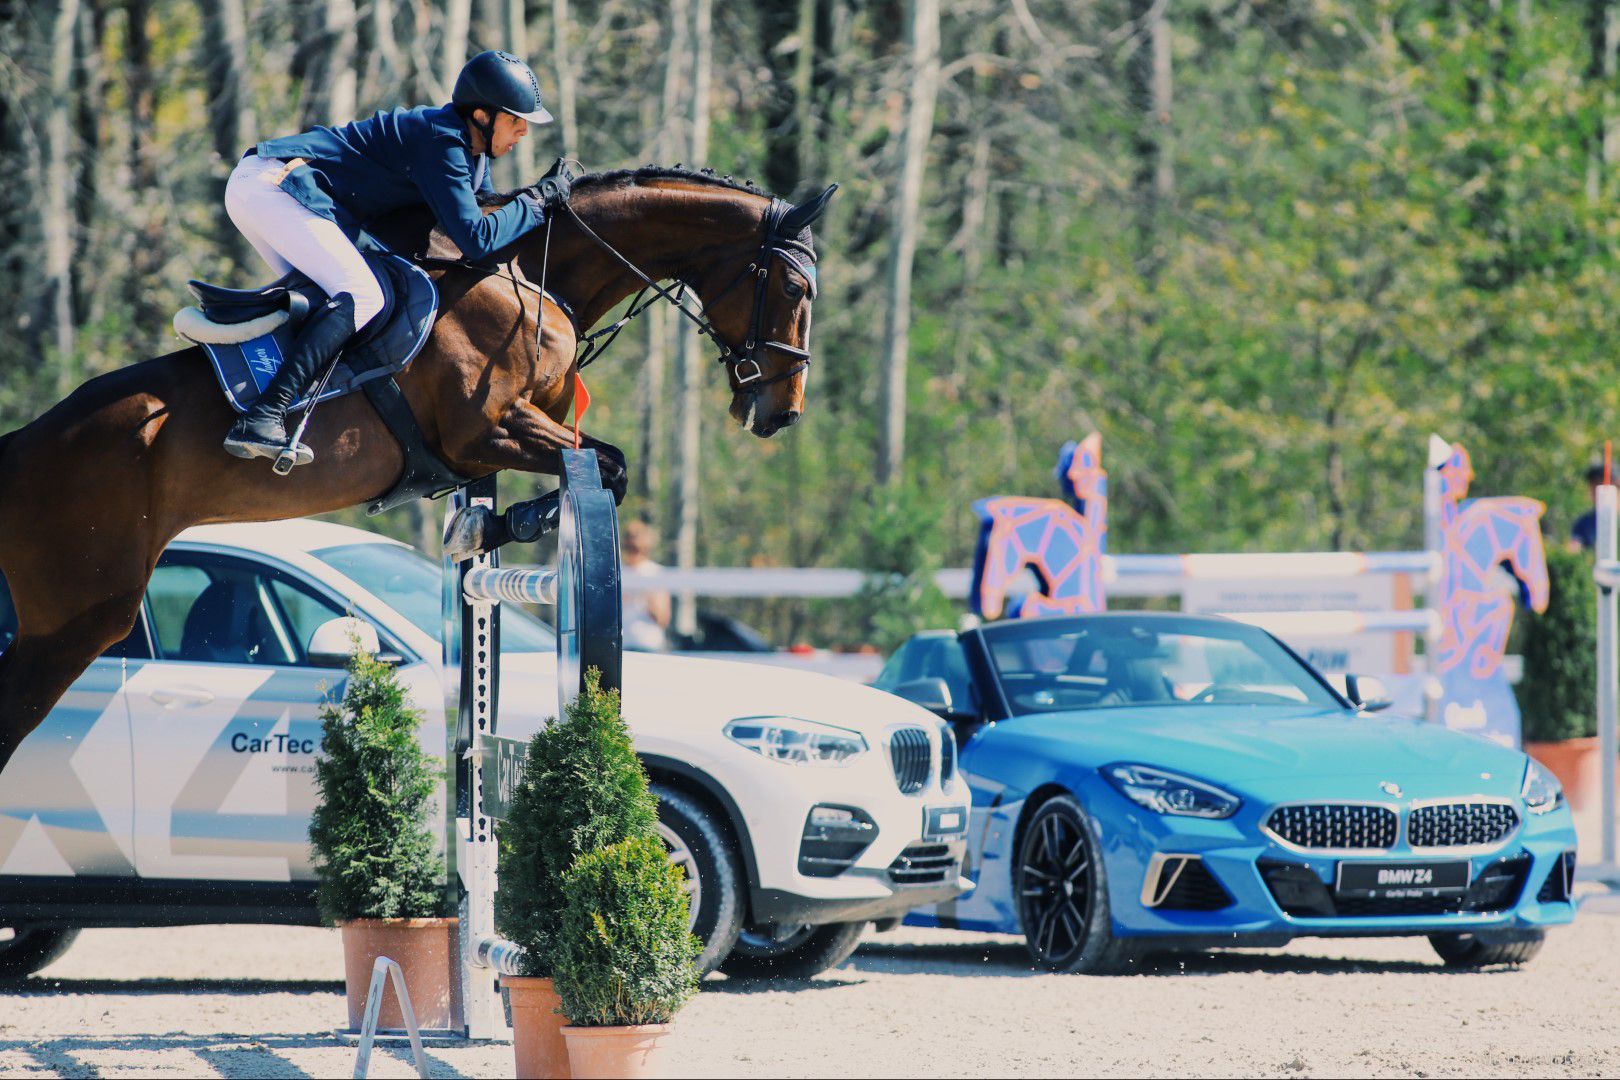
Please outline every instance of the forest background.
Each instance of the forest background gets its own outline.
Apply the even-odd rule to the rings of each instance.
[[[590,375],[596,400],[587,427],[630,450],[634,490],[624,510],[658,529],[663,561],[716,565],[846,566],[913,572],[969,562],[976,528],[970,502],[990,494],[1056,494],[1050,472],[1061,442],[1101,430],[1110,482],[1112,551],[1405,549],[1421,545],[1421,471],[1431,430],[1473,451],[1476,494],[1525,494],[1548,502],[1547,532],[1561,540],[1587,500],[1581,473],[1616,420],[1613,335],[1620,315],[1620,0],[184,0],[0,0],[0,430],[26,422],[89,376],[180,347],[168,325],[191,276],[248,286],[269,276],[227,221],[220,196],[228,169],[252,141],[395,106],[443,102],[458,66],[479,48],[506,48],[532,61],[557,122],[499,164],[497,182],[516,187],[564,153],[597,170],[651,162],[707,165],[790,198],[842,185],[817,238],[823,259],[806,422],[766,442],[728,423],[720,371],[667,314],[637,323]],[[742,604],[777,639],[850,644],[944,616],[936,601],[913,591],[875,605]],[[439,506],[425,503],[363,523],[436,550]]]

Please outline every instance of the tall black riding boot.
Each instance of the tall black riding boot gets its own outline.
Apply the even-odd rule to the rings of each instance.
[[[354,333],[354,301],[350,294],[342,292],[311,314],[295,339],[284,362],[254,404],[233,425],[224,443],[227,452],[242,458],[266,457],[274,459],[286,448],[289,438],[285,425],[287,411],[306,391],[314,380]]]

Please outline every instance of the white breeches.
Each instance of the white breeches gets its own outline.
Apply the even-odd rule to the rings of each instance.
[[[295,268],[305,274],[330,296],[347,293],[353,298],[356,331],[373,319],[384,307],[383,291],[360,252],[335,222],[313,213],[277,185],[287,169],[283,161],[250,156],[241,160],[229,177],[225,193],[226,210],[234,224],[278,277]]]

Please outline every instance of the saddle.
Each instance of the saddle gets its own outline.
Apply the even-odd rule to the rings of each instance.
[[[309,313],[325,302],[327,294],[297,271],[257,289],[233,290],[193,279],[188,285],[199,305],[183,309],[175,315],[174,327],[178,335],[204,347],[229,402],[239,412],[247,411],[277,371]],[[324,401],[350,393],[372,380],[401,372],[426,343],[436,314],[437,290],[430,276],[409,261],[393,254],[366,254],[366,258],[384,292],[384,310],[347,343],[318,400]],[[295,412],[312,403],[308,394],[292,407]]]
[[[434,281],[424,270],[399,255],[364,253],[384,292],[384,310],[346,344],[318,397],[311,391],[291,407],[294,412],[361,389],[402,448],[406,465],[394,487],[366,507],[373,516],[421,497],[436,497],[466,483],[468,479],[453,471],[432,451],[393,376],[404,370],[427,342],[436,316],[438,295]],[[195,280],[187,283],[198,304],[176,313],[173,327],[180,336],[201,346],[209,358],[227,400],[239,412],[245,412],[260,395],[281,364],[309,313],[325,302],[326,294],[303,274],[295,272],[258,289],[234,290]]]

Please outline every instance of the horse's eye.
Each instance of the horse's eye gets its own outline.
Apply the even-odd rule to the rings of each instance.
[[[796,299],[801,298],[804,294],[804,288],[797,282],[789,278],[785,278],[783,286],[785,293],[791,298]]]

